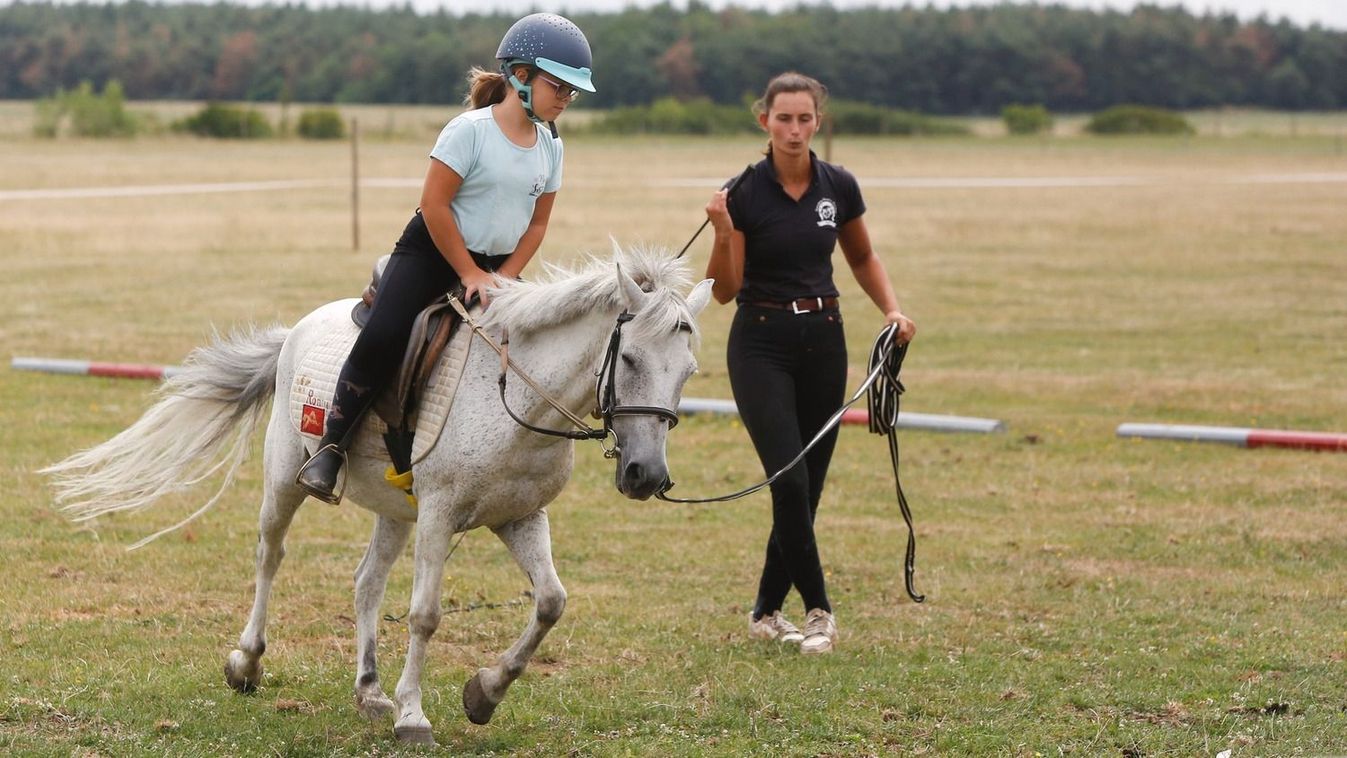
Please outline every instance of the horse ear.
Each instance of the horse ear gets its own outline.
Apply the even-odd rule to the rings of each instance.
[[[709,302],[712,292],[712,287],[714,283],[714,279],[707,278],[697,284],[690,293],[687,299],[689,310],[693,318],[696,318]]]
[[[621,261],[624,257],[623,251],[620,245],[614,236],[610,235],[610,239],[612,251],[612,257],[614,261]]]
[[[647,295],[635,281],[622,270],[620,263],[615,263],[618,278],[624,302],[628,311],[633,314],[638,313],[645,303]]]

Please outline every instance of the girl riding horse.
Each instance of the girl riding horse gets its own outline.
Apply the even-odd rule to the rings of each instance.
[[[562,179],[563,147],[553,124],[582,91],[595,92],[591,79],[592,54],[585,36],[573,23],[556,14],[536,13],[518,20],[505,34],[497,50],[499,73],[474,68],[470,75],[469,110],[446,124],[432,150],[419,208],[405,228],[384,271],[370,316],[341,371],[319,448],[299,471],[295,483],[312,497],[338,505],[344,489],[336,486],[360,418],[390,381],[404,351],[416,315],[440,295],[463,286],[465,303],[478,296],[484,304],[495,277],[517,278],[541,245]]]

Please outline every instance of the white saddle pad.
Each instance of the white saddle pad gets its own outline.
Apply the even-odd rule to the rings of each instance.
[[[322,338],[300,359],[290,393],[290,417],[301,435],[316,441],[321,438],[340,371],[359,333],[359,329],[347,319],[342,326]],[[416,463],[423,459],[438,440],[448,415],[469,354],[472,332],[468,327],[457,328],[435,366],[419,404],[411,462]],[[387,430],[387,424],[372,410],[365,417],[349,451],[354,454],[384,458],[388,457],[382,436]]]

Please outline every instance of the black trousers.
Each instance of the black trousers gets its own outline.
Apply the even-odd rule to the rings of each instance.
[[[419,211],[405,228],[383,273],[368,322],[357,338],[341,372],[327,424],[326,436],[331,442],[346,439],[361,414],[393,378],[403,357],[416,316],[437,297],[457,287],[461,279],[433,244]],[[506,260],[506,256],[487,256],[473,253],[474,262],[485,270],[493,270]]]
[[[744,304],[737,310],[729,336],[727,362],[735,401],[767,475],[775,473],[797,456],[842,403],[845,394],[847,361],[845,338],[840,314],[836,310],[804,314]],[[813,526],[837,435],[835,428],[801,462],[771,485],[773,522],[754,611],[755,619],[780,609],[792,585],[800,592],[806,609],[820,608],[831,612]]]

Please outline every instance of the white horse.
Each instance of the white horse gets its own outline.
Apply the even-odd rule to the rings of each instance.
[[[357,664],[355,698],[358,710],[371,720],[396,713],[395,736],[404,741],[433,744],[432,728],[422,706],[421,675],[428,643],[441,620],[440,593],[451,536],[486,526],[502,540],[533,584],[534,613],[522,635],[491,667],[479,669],[464,687],[463,705],[471,722],[485,723],[564,610],[566,594],[553,566],[546,506],[568,482],[573,462],[573,441],[529,432],[507,416],[497,390],[500,358],[479,344],[471,351],[446,426],[433,450],[413,468],[418,509],[383,479],[387,460],[355,455],[361,444],[352,445],[346,495],[377,516],[370,544],[355,573]],[[702,281],[685,298],[680,294],[690,283],[685,268],[662,250],[620,250],[614,243],[614,262],[591,260],[577,271],[550,268],[545,283],[502,282],[481,321],[488,334],[508,327],[511,359],[570,411],[581,416],[595,407],[594,377],[622,312],[635,315],[622,329],[612,389],[623,409],[610,420],[619,448],[616,488],[627,497],[646,500],[666,484],[665,439],[686,379],[695,371],[696,317],[709,300],[711,281]],[[269,398],[288,396],[298,362],[316,342],[348,318],[353,300],[325,304],[290,329],[276,326],[219,339],[191,353],[182,372],[163,385],[161,399],[134,424],[109,441],[44,470],[56,477],[59,500],[79,519],[143,506],[169,492],[186,489],[223,467],[229,476],[199,514],[220,497],[243,458]],[[307,452],[283,400],[276,401],[265,438],[264,486],[256,560],[256,595],[248,622],[225,665],[226,682],[238,692],[251,692],[261,682],[268,598],[284,552],[283,539],[305,496],[293,483]],[[375,657],[378,615],[391,565],[405,545],[414,525],[417,529],[407,659],[392,702],[380,686]],[[537,426],[563,427],[562,417],[521,382],[509,384],[508,403],[523,419]]]

